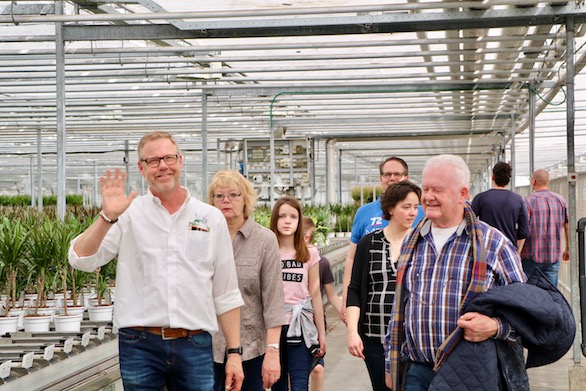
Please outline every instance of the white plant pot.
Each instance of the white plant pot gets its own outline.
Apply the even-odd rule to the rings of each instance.
[[[19,316],[8,316],[6,317],[0,317],[0,335],[5,335],[3,334],[15,332],[18,330]]]
[[[67,306],[70,307],[77,307],[76,303],[73,302],[73,299],[67,299]],[[78,303],[82,301],[78,299],[77,301]],[[61,305],[60,307],[62,307],[62,302]]]
[[[80,332],[82,318],[78,315],[55,315],[53,319],[54,326],[56,332]]]
[[[330,232],[332,231],[328,232],[327,231],[326,238],[329,239],[334,238],[335,236],[335,232]]]
[[[62,305],[62,303],[60,300],[56,299],[47,299],[44,304],[45,304],[46,307],[57,307],[60,305]]]
[[[56,307],[44,307],[42,308],[38,308],[36,314],[39,315],[46,316],[50,316],[52,321],[52,317],[55,315],[56,311]],[[31,307],[27,308],[27,315],[34,315],[35,313],[35,309],[34,307],[30,308]]]
[[[8,316],[18,316],[19,320],[18,321],[18,329],[20,330],[24,329],[24,317],[27,311],[23,308],[14,308],[9,310]]]
[[[24,295],[25,301],[29,300],[30,301],[35,301],[37,298],[37,293],[29,293]]]
[[[113,309],[114,309],[113,305],[108,305],[104,306],[97,306],[88,308],[89,316],[89,320],[93,322],[108,322],[112,321],[113,313]]]
[[[83,315],[86,309],[85,307],[68,307],[67,310],[67,314],[70,315],[74,315],[78,316],[82,321],[83,319]],[[64,308],[60,306],[57,310],[57,315],[64,315]]]
[[[337,237],[344,237],[344,232],[336,232],[335,235]]]
[[[49,332],[51,320],[51,315],[45,315],[41,316],[24,316],[24,328],[25,332],[29,332],[33,333],[38,332]]]

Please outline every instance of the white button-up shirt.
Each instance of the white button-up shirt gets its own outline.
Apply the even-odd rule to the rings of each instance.
[[[225,218],[217,208],[201,202],[187,195],[185,202],[177,212],[170,214],[162,205],[159,199],[149,191],[147,195],[136,198],[108,232],[96,254],[81,258],[72,250],[77,238],[73,240],[69,250],[69,262],[75,268],[90,272],[110,261],[117,255],[116,294],[114,314],[114,329],[134,326],[183,328],[192,330],[201,329],[213,333],[218,330],[217,316],[242,305],[243,301],[239,290],[230,237]]]

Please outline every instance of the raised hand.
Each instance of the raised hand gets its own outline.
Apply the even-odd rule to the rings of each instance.
[[[102,196],[102,208],[105,215],[111,220],[115,220],[128,208],[130,204],[138,194],[136,191],[128,195],[125,194],[126,173],[117,168],[116,167],[113,174],[108,168],[105,175],[100,177],[100,181]]]

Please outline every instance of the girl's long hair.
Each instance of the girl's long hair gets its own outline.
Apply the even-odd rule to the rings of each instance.
[[[279,210],[282,205],[286,204],[296,209],[299,215],[298,224],[294,234],[295,260],[303,263],[309,261],[310,257],[309,250],[305,242],[301,225],[302,219],[303,217],[301,205],[297,199],[291,196],[284,196],[277,200],[272,210],[270,222],[270,229],[275,233],[280,244],[281,236],[277,229],[277,224],[279,217]]]

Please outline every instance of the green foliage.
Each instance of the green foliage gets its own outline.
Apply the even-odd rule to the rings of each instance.
[[[0,195],[0,205],[5,206],[29,206],[33,203],[30,195],[18,195],[12,196],[4,195]],[[83,205],[83,195],[75,194],[66,195],[66,205],[72,205],[79,206]],[[57,196],[53,195],[51,196],[43,196],[43,205],[57,205]]]
[[[325,244],[327,236],[327,233],[331,231],[332,220],[327,207],[324,205],[312,205],[308,204],[303,206],[303,211],[305,215],[311,217],[316,227],[316,232],[314,238],[314,243],[319,244]]]
[[[41,223],[30,228],[30,233],[27,245],[28,251],[27,258],[29,266],[29,276],[37,281],[37,290],[38,298],[36,304],[36,310],[39,306],[43,306],[46,301],[46,295],[47,289],[51,289],[55,280],[54,275],[55,266],[54,262],[56,251],[55,239],[53,235],[53,225],[51,220],[46,218]],[[53,284],[45,285],[51,281]]]
[[[312,218],[316,226],[316,233],[315,242],[324,242],[329,231],[350,232],[352,224],[358,206],[354,204],[345,204],[335,203],[327,205],[311,204],[306,204],[302,206],[303,214]],[[271,208],[267,205],[261,205],[256,208],[252,216],[256,222],[268,228],[270,223]]]
[[[2,263],[2,273],[6,282],[6,286],[7,292],[10,297],[9,307],[13,307],[16,300],[16,292],[18,284],[18,277],[25,266],[24,261],[27,250],[27,241],[29,233],[23,224],[18,221],[12,221],[4,216],[0,230],[0,259]]]
[[[78,281],[83,284],[92,273],[75,272],[70,267],[67,259],[69,246],[72,239],[88,227],[95,219],[100,209],[95,208],[85,208],[81,206],[67,206],[66,214],[63,222],[57,219],[55,206],[45,206],[42,212],[29,206],[15,206],[0,206],[0,213],[3,217],[0,227],[0,281],[6,281],[4,288],[8,291],[11,299],[11,307],[17,297],[17,293],[23,289],[35,286],[42,300],[48,291],[66,290],[67,285],[71,286],[72,291],[80,288]],[[107,282],[113,278],[108,276]]]
[[[354,201],[360,206],[361,194],[361,190],[364,204],[372,202],[381,195],[383,191],[381,186],[375,186],[376,194],[376,198],[373,194],[373,186],[358,186],[351,189],[351,196]]]
[[[271,211],[270,206],[266,205],[258,205],[255,209],[251,217],[255,220],[254,221],[263,226],[267,228],[270,228],[270,221]]]
[[[96,293],[97,293],[98,305],[102,305],[102,301],[108,292],[112,283],[115,279],[115,275],[116,267],[117,260],[115,259],[108,263],[96,269],[94,273],[94,281]]]

